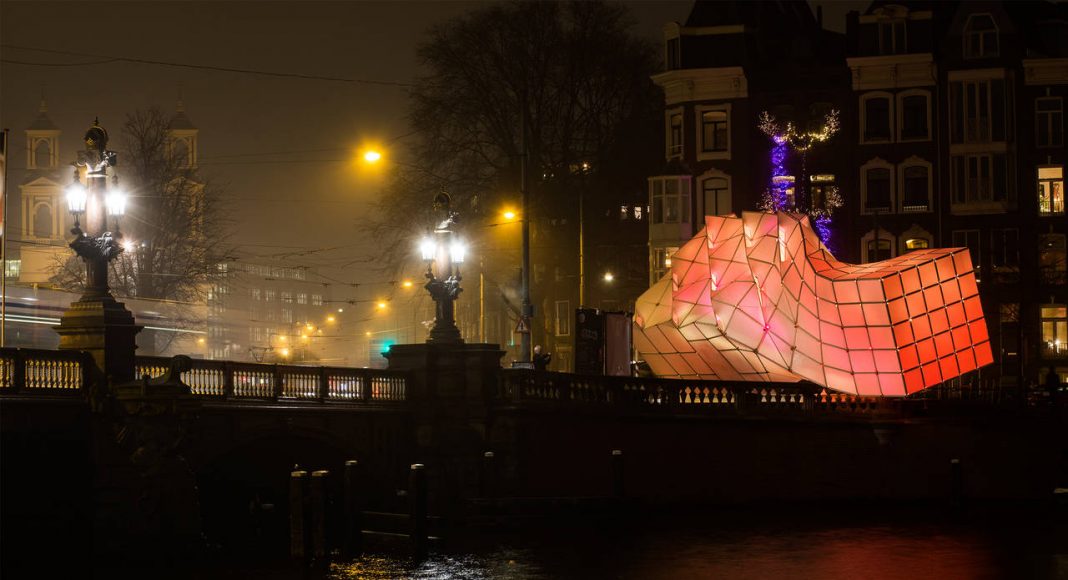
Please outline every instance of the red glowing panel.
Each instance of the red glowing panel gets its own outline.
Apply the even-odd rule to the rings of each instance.
[[[865,395],[904,396],[991,363],[992,355],[970,258],[965,249],[918,250],[903,256],[874,264],[854,265],[839,262],[820,244],[806,217],[792,214],[744,213],[742,217],[706,217],[705,228],[673,256],[671,273],[638,299],[635,316],[635,347],[656,375],[667,377],[759,381],[813,381],[829,389]]]

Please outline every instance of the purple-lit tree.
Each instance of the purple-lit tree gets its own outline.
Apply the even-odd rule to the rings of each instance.
[[[833,110],[824,118],[824,124],[816,131],[801,132],[789,121],[784,126],[766,111],[761,114],[759,127],[771,140],[773,144],[770,152],[771,174],[771,183],[764,193],[761,208],[769,212],[788,211],[807,214],[824,244],[828,243],[831,233],[830,228],[834,211],[843,204],[836,185],[828,187],[820,203],[815,203],[808,194],[807,179],[807,153],[815,145],[829,141],[839,130],[838,110]],[[786,167],[787,158],[791,149],[801,155],[801,170],[796,182]]]

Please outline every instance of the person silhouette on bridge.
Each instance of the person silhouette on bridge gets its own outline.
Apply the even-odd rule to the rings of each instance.
[[[536,345],[533,350],[533,364],[535,370],[543,371],[547,370],[547,367],[551,360],[551,354],[547,353],[542,353],[542,349],[541,345]]]

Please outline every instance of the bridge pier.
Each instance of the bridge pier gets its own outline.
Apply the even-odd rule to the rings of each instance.
[[[431,511],[445,515],[459,514],[464,499],[478,495],[480,482],[480,459],[487,446],[490,400],[495,395],[500,364],[504,351],[496,344],[428,344],[394,345],[386,354],[390,370],[408,371],[409,375],[407,391],[415,437],[417,461],[429,465]]]

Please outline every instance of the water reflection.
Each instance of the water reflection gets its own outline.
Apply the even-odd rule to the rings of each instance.
[[[802,580],[846,578],[881,579],[1068,578],[1068,530],[1053,515],[1015,515],[939,521],[914,514],[894,514],[880,518],[805,513],[775,520],[760,516],[748,521],[742,513],[722,518],[713,515],[644,522],[593,521],[506,534],[492,533],[461,546],[445,546],[423,562],[384,556],[366,556],[349,563],[334,564],[326,576],[333,579],[377,578],[444,579],[636,578],[642,580],[708,578],[754,579],[785,578]]]

